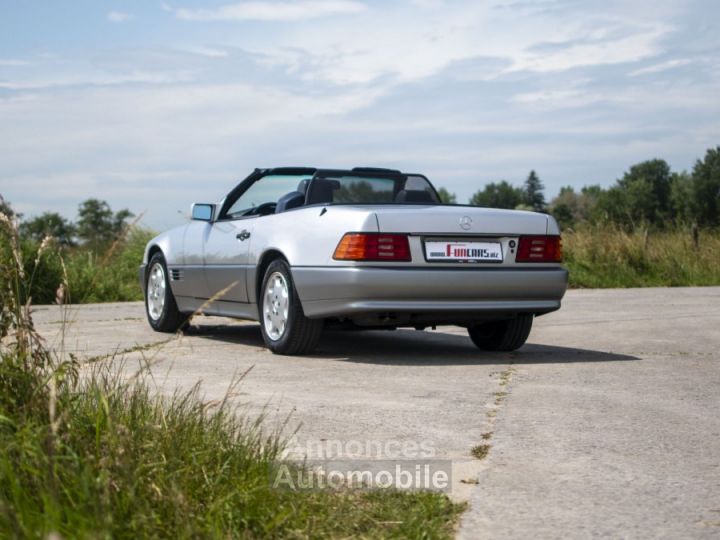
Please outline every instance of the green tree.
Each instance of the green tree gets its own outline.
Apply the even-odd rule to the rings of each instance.
[[[544,212],[546,208],[546,204],[544,194],[544,186],[534,170],[531,170],[528,177],[525,182],[522,191],[522,203],[526,206],[537,212]]]
[[[9,202],[7,202],[0,194],[0,213],[5,215],[10,218],[16,217],[16,214],[12,208]],[[18,213],[17,217],[22,217]]]
[[[446,188],[442,187],[437,190],[437,191],[441,201],[444,204],[456,204],[456,193],[450,193]]]
[[[120,211],[116,212],[113,218],[113,234],[115,237],[123,233],[127,225],[129,220],[134,217],[134,214],[127,209],[121,209]]]
[[[595,185],[584,186],[581,190],[579,202],[578,215],[578,220],[594,223],[604,220],[600,215],[599,203],[605,194],[605,190],[599,185],[595,184]]]
[[[573,227],[582,223],[591,223],[608,221],[608,217],[604,209],[598,209],[598,202],[602,199],[607,196],[605,191],[598,185],[584,186],[578,193],[573,187],[569,186],[561,188],[560,192],[551,202],[549,206],[550,213],[555,217],[562,227]]]
[[[497,183],[489,183],[483,189],[478,191],[471,197],[470,202],[471,205],[493,208],[515,209],[522,201],[522,190],[513,186],[506,181],[503,180]]]
[[[550,212],[562,228],[573,227],[580,218],[579,203],[580,197],[570,185],[562,188],[557,196],[550,202]]]
[[[671,178],[670,201],[671,213],[676,224],[687,224],[696,221],[693,194],[693,179],[687,172],[673,173]]]
[[[662,226],[666,220],[672,218],[671,197],[671,171],[669,165],[662,159],[653,159],[634,165],[617,182],[616,188],[622,192],[622,199],[624,219],[632,225],[647,223]]]
[[[20,228],[20,234],[24,237],[40,242],[48,235],[54,237],[57,242],[62,245],[73,245],[74,241],[75,229],[74,225],[57,213],[46,212],[28,221],[21,223]]]
[[[77,231],[77,236],[84,241],[85,245],[93,250],[103,250],[123,232],[128,219],[134,215],[126,208],[116,213],[113,212],[107,202],[92,198],[85,201],[80,204],[78,212]]]
[[[713,149],[708,149],[703,160],[698,160],[693,168],[692,175],[692,204],[694,217],[699,226],[720,226],[720,146]]]

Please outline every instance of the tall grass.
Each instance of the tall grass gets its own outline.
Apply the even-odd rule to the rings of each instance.
[[[70,293],[64,301],[76,303],[123,301],[142,300],[142,293],[138,279],[138,268],[142,258],[145,246],[155,233],[142,228],[132,227],[106,251],[100,253],[81,247],[70,248],[59,246],[53,242],[45,245],[25,239],[18,239],[23,265],[28,271],[20,284],[19,294],[24,299],[32,298],[34,304],[47,304],[55,301],[58,284],[65,278],[68,282]],[[0,255],[6,263],[12,256],[6,245],[4,251],[0,245]]]
[[[31,305],[22,299],[22,287],[33,282],[24,268],[22,246],[13,222],[1,220],[0,239],[7,254],[0,264],[0,293],[2,298],[0,356],[0,538],[47,538],[54,534],[67,538],[334,538],[363,537],[449,538],[462,507],[438,493],[379,490],[296,490],[272,488],[272,480],[281,460],[282,441],[280,432],[265,432],[260,420],[249,420],[231,404],[239,378],[231,385],[225,400],[203,402],[198,387],[163,398],[146,366],[132,376],[109,363],[81,364],[75,358],[65,361],[48,349],[32,324]],[[62,277],[61,286],[68,288],[67,276]]]
[[[683,286],[720,285],[720,231],[699,231],[697,246],[690,231],[681,229],[657,232],[641,230],[630,232],[611,226],[603,226],[563,232],[563,243],[565,264],[569,271],[571,287],[601,288],[614,287]]]

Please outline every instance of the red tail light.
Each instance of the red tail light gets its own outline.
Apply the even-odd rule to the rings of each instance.
[[[560,236],[521,236],[516,257],[516,262],[550,262],[557,263],[562,262],[562,244]]]
[[[335,251],[333,258],[337,260],[372,261],[411,261],[411,257],[408,239],[407,235],[393,234],[361,233],[348,233],[343,236]]]

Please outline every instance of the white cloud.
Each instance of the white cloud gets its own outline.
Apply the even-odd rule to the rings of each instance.
[[[114,23],[122,23],[127,22],[134,19],[134,15],[129,13],[122,12],[116,11],[112,11],[107,14],[107,20]]]
[[[29,64],[29,62],[23,60],[17,59],[6,59],[0,58],[0,66],[15,67],[24,66]]]
[[[647,74],[656,73],[664,71],[692,63],[692,60],[688,59],[674,59],[668,61],[642,68],[629,73],[629,76],[633,77]]]
[[[555,51],[539,51],[523,52],[517,59],[510,71],[525,70],[540,72],[560,71],[583,66],[596,66],[638,61],[661,52],[660,40],[673,30],[669,25],[658,23],[647,28],[634,28],[630,25],[619,28],[616,33],[626,34],[621,37],[615,36],[613,31],[609,37],[602,39],[595,39],[574,43],[566,47],[560,47]]]
[[[412,4],[418,7],[426,9],[440,8],[445,6],[445,0],[410,0]]]
[[[535,108],[543,107],[550,108],[562,108],[583,107],[605,99],[601,94],[589,92],[578,89],[555,89],[517,94],[512,97],[512,101],[520,104],[529,105]]]
[[[178,19],[194,21],[294,21],[317,18],[331,15],[360,13],[367,9],[366,4],[353,0],[298,0],[294,1],[275,1],[271,2],[249,1],[225,5],[214,9],[172,8],[166,4],[162,4],[164,9],[172,11]]]
[[[202,46],[188,49],[190,53],[211,58],[225,58],[229,56],[228,51],[223,49]]]
[[[139,71],[118,75],[102,75],[98,74],[76,75],[68,75],[56,78],[32,79],[27,80],[5,81],[0,82],[0,89],[11,90],[44,90],[65,87],[71,87],[114,86],[136,84],[150,84],[157,85],[191,81],[193,77],[190,72],[162,73],[156,73]]]
[[[298,51],[312,58],[303,65],[305,79],[327,81],[337,84],[370,83],[380,79],[404,82],[419,80],[437,74],[454,63],[481,57],[500,59],[495,67],[487,66],[473,78],[483,80],[525,72],[546,73],[563,71],[579,67],[603,66],[645,60],[663,52],[663,41],[676,30],[670,17],[650,17],[636,14],[622,2],[610,2],[601,9],[592,4],[551,12],[526,12],[510,9],[497,9],[498,3],[467,1],[437,6],[430,10],[390,3],[379,9],[368,10],[356,19],[342,20],[332,25],[311,24],[292,28],[253,48],[287,63],[288,69],[297,69],[297,59],[291,51]],[[673,0],[667,0],[666,12],[673,6]]]

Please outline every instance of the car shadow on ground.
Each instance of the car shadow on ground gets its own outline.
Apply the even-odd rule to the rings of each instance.
[[[370,331],[347,331],[326,329],[316,350],[309,356],[347,362],[387,365],[427,366],[493,364],[538,364],[604,362],[640,360],[634,356],[603,351],[532,343],[532,333],[528,343],[517,351],[506,353],[489,352],[478,350],[467,336],[440,332],[401,329],[393,331],[374,330]],[[186,335],[217,341],[260,347],[264,346],[259,326],[255,324],[227,325],[195,325],[186,330]]]

